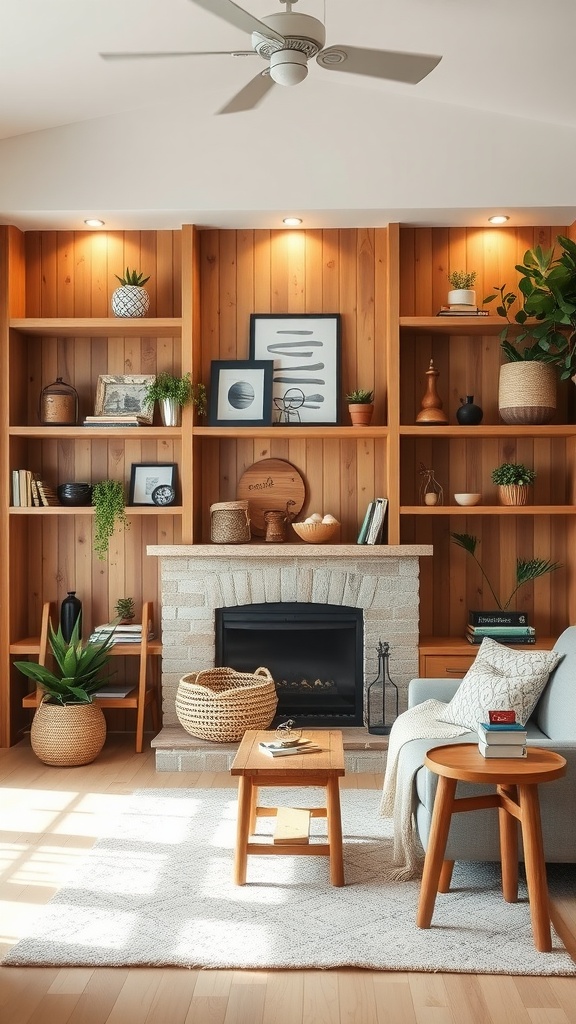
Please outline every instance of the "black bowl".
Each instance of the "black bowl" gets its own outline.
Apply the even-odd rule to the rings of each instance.
[[[82,482],[68,482],[62,484],[57,487],[57,492],[58,498],[61,504],[67,506],[86,506],[91,504],[92,492],[92,485]]]

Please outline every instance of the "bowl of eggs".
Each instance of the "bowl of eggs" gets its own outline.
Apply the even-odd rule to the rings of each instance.
[[[332,515],[328,514],[323,516],[319,513],[313,513],[302,522],[293,522],[291,525],[296,534],[305,542],[317,544],[325,543],[333,537],[341,524]]]

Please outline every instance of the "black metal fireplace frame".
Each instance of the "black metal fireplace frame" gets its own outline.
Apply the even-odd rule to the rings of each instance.
[[[231,664],[226,645],[226,631],[230,629],[281,629],[297,623],[299,630],[341,630],[343,626],[354,626],[354,639],[355,685],[349,714],[310,714],[300,713],[295,716],[299,725],[311,727],[341,727],[362,726],[364,717],[364,676],[363,671],[364,649],[364,634],[363,613],[361,609],[338,605],[316,604],[301,602],[281,602],[228,607],[216,609],[215,618],[216,664],[252,671],[256,666]],[[279,714],[274,721],[294,715],[279,706]],[[266,624],[262,624],[262,616],[266,616]]]

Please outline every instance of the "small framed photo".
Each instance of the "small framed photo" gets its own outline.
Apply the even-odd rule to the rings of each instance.
[[[337,425],[340,421],[340,370],[341,314],[250,314],[250,358],[255,359],[273,359],[272,419],[275,424],[297,425]]]
[[[153,421],[154,403],[149,403],[146,397],[147,386],[155,380],[155,375],[100,375],[98,379],[95,406],[95,415],[105,417],[129,417],[138,416],[147,424],[151,425]]]
[[[129,506],[141,506],[156,505],[161,506],[175,504],[176,496],[176,474],[177,466],[173,463],[151,463],[147,464],[132,464],[129,492]]]
[[[211,361],[210,407],[209,422],[211,426],[250,426],[271,425],[271,417],[273,361],[269,359],[257,360]]]

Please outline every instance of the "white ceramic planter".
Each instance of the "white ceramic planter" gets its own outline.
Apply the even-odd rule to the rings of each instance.
[[[469,305],[476,308],[476,291],[473,289],[456,289],[448,292],[448,305]]]
[[[140,286],[124,285],[114,291],[112,297],[112,309],[115,317],[137,318],[146,316],[150,303],[150,297],[145,288]]]

